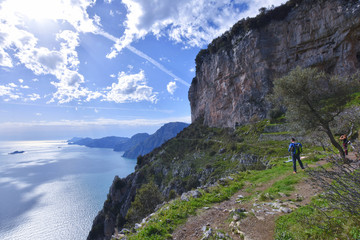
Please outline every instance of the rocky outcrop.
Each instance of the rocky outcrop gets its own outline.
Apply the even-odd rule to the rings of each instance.
[[[329,73],[336,74],[348,74],[352,73],[360,68],[360,2],[352,0],[292,0],[280,7],[272,10],[263,10],[261,14],[255,18],[239,21],[231,30],[212,42],[207,49],[200,51],[196,59],[196,76],[192,82],[189,92],[192,120],[203,118],[204,125],[219,127],[231,127],[248,122],[253,117],[265,118],[270,107],[265,97],[271,90],[273,79],[282,76],[297,66],[306,67],[317,67]]]

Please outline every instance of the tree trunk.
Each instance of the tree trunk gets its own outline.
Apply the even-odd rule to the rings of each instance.
[[[324,126],[326,134],[327,134],[330,139],[331,142],[333,146],[339,150],[340,155],[344,160],[345,158],[345,153],[343,149],[339,143],[337,142],[332,133],[329,126]]]

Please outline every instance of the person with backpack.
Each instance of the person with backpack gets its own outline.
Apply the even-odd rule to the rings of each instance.
[[[291,154],[293,163],[293,173],[296,174],[296,159],[299,163],[300,167],[304,170],[304,167],[301,160],[300,159],[300,154],[302,151],[302,144],[298,142],[296,142],[295,138],[292,138],[288,150]]]

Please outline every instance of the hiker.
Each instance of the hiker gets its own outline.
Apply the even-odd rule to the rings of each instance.
[[[348,142],[347,135],[345,134],[341,136],[340,137],[339,139],[343,141],[343,146],[345,153],[345,155],[348,155],[348,147],[347,149]]]
[[[302,144],[296,142],[295,138],[292,138],[288,150],[291,154],[293,163],[293,173],[296,174],[296,160],[298,160],[300,166],[304,171],[304,167],[301,160],[300,159],[300,154],[302,151]]]

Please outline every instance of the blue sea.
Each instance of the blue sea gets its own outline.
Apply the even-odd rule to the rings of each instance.
[[[76,240],[86,239],[92,225],[92,221],[102,207],[115,174],[123,178],[134,171],[136,160],[121,157],[122,153],[115,152],[110,149],[96,149],[73,145],[69,145],[64,141],[14,141],[10,142],[0,142],[0,240],[11,240],[25,239],[34,240]],[[26,151],[21,154],[8,154],[15,151]]]

